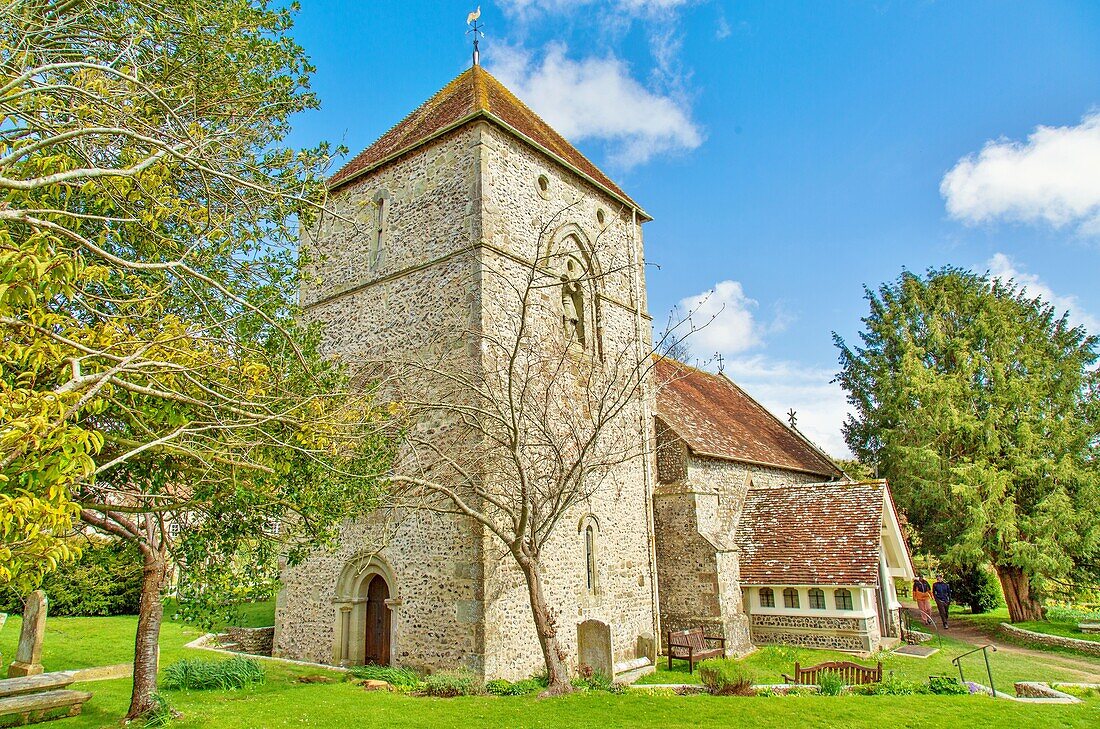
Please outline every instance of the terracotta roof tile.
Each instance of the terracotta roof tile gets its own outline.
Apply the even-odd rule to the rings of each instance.
[[[740,580],[745,585],[842,585],[869,586],[877,584],[883,513],[887,488],[884,480],[857,484],[836,482],[749,490],[734,540],[740,550]]]
[[[474,66],[457,77],[366,149],[352,159],[329,180],[329,186],[334,189],[359,174],[426,142],[438,134],[479,118],[486,118],[531,141],[629,205],[639,207],[615,183],[488,72],[479,66]]]
[[[697,453],[733,460],[772,465],[827,477],[841,476],[839,469],[807,441],[780,421],[726,377],[705,372],[674,360],[662,359],[656,363],[657,409],[661,419]]]

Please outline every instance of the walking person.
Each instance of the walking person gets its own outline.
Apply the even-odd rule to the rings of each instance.
[[[922,574],[918,574],[912,585],[912,592],[917,604],[920,619],[924,624],[929,626],[933,625],[933,617],[931,611],[932,588]]]
[[[944,629],[948,629],[948,621],[949,609],[952,599],[950,584],[941,576],[937,578],[932,588],[933,596],[937,605],[942,625]]]

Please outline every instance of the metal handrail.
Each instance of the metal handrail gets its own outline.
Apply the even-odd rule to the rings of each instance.
[[[987,649],[992,649],[993,652],[997,652],[996,646],[992,644],[986,644],[953,658],[951,662],[958,668],[961,682],[966,684],[961,663],[961,659],[978,651],[982,651],[990,687],[993,697],[997,697],[996,689],[994,684],[990,666]]]

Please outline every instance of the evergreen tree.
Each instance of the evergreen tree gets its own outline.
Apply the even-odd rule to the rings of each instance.
[[[918,275],[909,272],[865,295],[871,308],[855,348],[834,333],[842,370],[838,376],[855,411],[845,424],[845,437],[855,456],[891,481],[898,504],[921,534],[924,545],[959,566],[988,562],[995,568],[1013,621],[1042,619],[1042,587],[1047,580],[1065,580],[1088,568],[1100,555],[1100,512],[1094,507],[1100,494],[1097,473],[1097,340],[1040,299],[1029,297],[1019,286],[956,268],[945,268]]]

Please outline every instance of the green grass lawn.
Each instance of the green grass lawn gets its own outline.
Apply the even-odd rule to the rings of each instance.
[[[442,700],[369,692],[343,681],[340,673],[267,661],[268,680],[265,686],[235,691],[163,692],[173,707],[184,714],[173,727],[329,727],[366,726],[447,728],[488,726],[569,728],[654,726],[669,727],[728,726],[733,722],[757,726],[798,726],[895,727],[1024,725],[1051,727],[1100,727],[1100,697],[1075,706],[1029,706],[977,696],[728,698],[647,693],[631,689],[624,695],[589,693],[544,701],[531,697],[476,697]],[[43,655],[47,671],[120,662],[131,658],[135,617],[111,618],[50,618]],[[129,701],[129,680],[113,680],[79,685],[95,694],[82,716],[49,724],[60,729],[116,727]],[[813,663],[838,656],[829,652],[767,649],[745,659],[760,681],[774,681],[797,660]],[[217,658],[216,653],[182,648],[200,632],[192,627],[166,621],[162,636],[162,667],[184,656]],[[947,656],[924,660],[890,657],[884,665],[908,676],[922,678],[931,673],[946,673],[943,667],[958,646],[951,646]],[[1060,679],[1018,660],[995,664],[999,687],[1021,678]],[[9,661],[18,635],[19,619],[14,617],[0,633],[0,650]],[[326,673],[337,681],[328,685],[298,683],[299,676]],[[676,671],[656,678],[684,683],[686,671]]]
[[[1080,631],[1077,626],[1079,621],[1054,620],[1046,621],[1024,622],[1013,624],[1018,627],[1035,632],[1059,636],[1100,642],[1100,634],[1091,634]],[[961,611],[953,617],[971,622],[991,631],[996,631],[1001,635],[1006,635],[998,630],[1001,622],[1009,622],[1009,616],[1007,608],[1000,608],[987,613],[974,615]],[[1081,622],[1097,622],[1095,621],[1080,621]]]
[[[806,665],[835,660],[854,661],[863,665],[873,666],[878,659],[859,659],[850,654],[832,651],[803,649],[784,646],[764,646],[740,662],[758,683],[780,683],[782,673],[792,673],[795,661]],[[1080,676],[1059,665],[1044,663],[1027,656],[1002,651],[989,654],[990,666],[997,689],[1014,695],[1014,683],[1018,681],[1082,681]],[[928,658],[923,659],[887,654],[882,657],[884,673],[895,672],[898,676],[915,681],[925,681],[931,675],[958,675],[958,669],[951,663],[952,659],[972,649],[974,645],[945,636],[937,636],[927,645],[940,648],[939,652]],[[663,658],[659,663],[657,672],[641,679],[639,683],[653,684],[668,683],[698,683],[697,675],[688,673],[686,661],[674,661],[673,671],[667,670],[667,661]],[[979,652],[961,660],[966,680],[988,684],[984,662]],[[1092,659],[1081,656],[1081,661],[1095,667],[1096,681],[1100,681],[1100,658]]]

